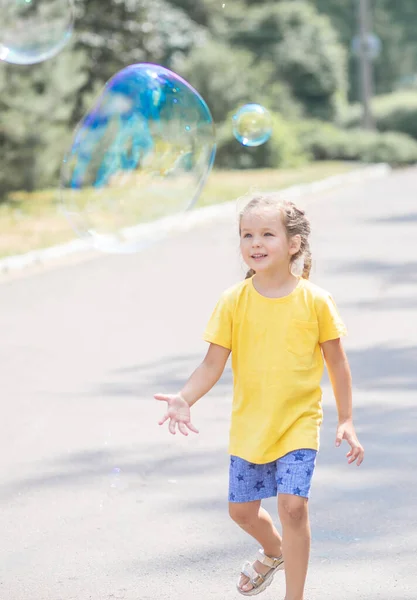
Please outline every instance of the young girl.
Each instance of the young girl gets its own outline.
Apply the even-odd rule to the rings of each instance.
[[[229,510],[231,518],[262,546],[256,559],[243,565],[236,589],[243,595],[250,596],[262,592],[271,582],[276,571],[285,568],[286,590],[285,600],[303,600],[310,548],[310,530],[308,512],[308,498],[319,445],[319,429],[322,421],[321,392],[320,384],[325,357],[338,409],[337,446],[345,439],[350,447],[347,457],[349,463],[361,464],[364,452],[353,427],[351,379],[349,366],[340,338],[347,333],[331,295],[308,281],[311,264],[309,242],[310,226],[304,212],[291,203],[266,196],[256,196],[246,204],[239,217],[240,250],[249,270],[246,279],[223,293],[209,321],[204,338],[210,345],[206,356],[179,393],[171,395],[156,394],[154,398],[167,402],[167,412],[160,425],[169,419],[169,431],[175,435],[177,428],[184,435],[197,430],[191,422],[190,407],[211,389],[220,378],[231,352],[234,380],[234,391],[230,433]],[[282,525],[282,539],[268,513],[261,505],[261,499],[278,495],[278,514]]]

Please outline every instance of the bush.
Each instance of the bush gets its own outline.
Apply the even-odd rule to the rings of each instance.
[[[218,128],[217,137],[218,148],[215,166],[222,168],[241,169],[252,168],[282,168],[297,167],[311,160],[337,160],[370,163],[386,162],[395,167],[417,163],[417,142],[406,134],[392,132],[384,133],[340,129],[331,124],[316,120],[307,120],[295,122],[286,121],[280,114],[273,114],[273,134],[267,143],[255,148],[243,146],[235,140],[232,131],[231,117]]]
[[[372,163],[384,162],[396,166],[401,166],[417,163],[417,142],[411,137],[401,133],[388,132],[379,134],[375,133],[370,135],[363,140],[364,144],[360,148],[360,158],[363,162]],[[359,131],[359,135],[363,135]]]
[[[296,167],[308,162],[308,158],[299,141],[294,127],[291,123],[286,121],[280,114],[274,113],[273,118],[273,132],[269,141],[259,147],[248,147],[241,144],[234,138],[232,130],[232,114],[217,130],[217,143],[216,166],[222,168],[238,169],[255,168],[285,168]]]
[[[324,124],[318,121],[303,121],[296,126],[298,139],[305,153],[315,160],[348,160],[370,163],[386,162],[394,166],[401,166],[417,162],[417,142],[407,135],[400,133],[390,133],[370,132],[359,130],[346,130],[340,129],[330,124]]]
[[[417,139],[417,92],[410,91],[406,92],[398,92],[383,96],[375,97],[372,102],[372,111],[377,129],[382,132],[391,131],[401,132]],[[362,114],[362,109],[360,105],[356,104],[347,108],[340,118],[340,124],[345,127],[350,128],[360,127]]]

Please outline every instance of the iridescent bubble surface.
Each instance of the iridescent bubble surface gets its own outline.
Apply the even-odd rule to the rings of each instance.
[[[236,139],[243,145],[252,147],[262,145],[271,137],[272,131],[272,119],[270,113],[262,106],[258,104],[246,104],[239,109],[233,117],[233,133]]]
[[[41,62],[54,56],[65,46],[72,34],[74,17],[72,0],[0,0],[0,60],[10,63],[22,65],[28,65]]]
[[[208,107],[197,91],[178,75],[161,66],[150,64],[134,64],[120,71],[108,82],[91,109],[76,129],[71,146],[64,160],[61,179],[61,198],[65,212],[78,235],[101,250],[111,252],[134,252],[143,247],[143,237],[147,223],[160,221],[192,207],[196,201],[213,164],[215,153],[214,125]]]
[[[118,466],[112,469],[110,476],[110,487],[115,490],[120,491],[124,491],[127,487],[127,482],[122,471]]]

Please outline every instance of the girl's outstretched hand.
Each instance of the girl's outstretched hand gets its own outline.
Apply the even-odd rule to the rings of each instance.
[[[194,433],[199,433],[197,429],[191,424],[190,408],[187,402],[182,397],[180,394],[155,394],[154,397],[156,400],[165,401],[167,402],[167,411],[163,418],[159,421],[159,425],[163,425],[170,418],[169,427],[170,434],[176,435],[176,427],[183,435],[188,436],[187,428]]]
[[[339,447],[343,439],[347,441],[351,448],[347,455],[348,460],[348,464],[353,463],[356,459],[358,467],[363,461],[364,457],[364,449],[360,443],[356,435],[354,427],[351,420],[339,423],[337,430],[336,437],[336,446]]]

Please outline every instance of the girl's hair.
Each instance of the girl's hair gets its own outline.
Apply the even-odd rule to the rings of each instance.
[[[239,213],[239,232],[242,217],[251,210],[258,207],[275,207],[281,214],[288,239],[296,235],[300,236],[301,242],[299,251],[291,257],[290,267],[301,263],[302,267],[301,277],[305,279],[309,278],[312,262],[309,240],[309,236],[311,231],[310,223],[306,216],[304,211],[297,207],[293,202],[271,196],[256,195],[247,203]],[[251,277],[256,273],[252,268],[246,273],[246,279]]]

